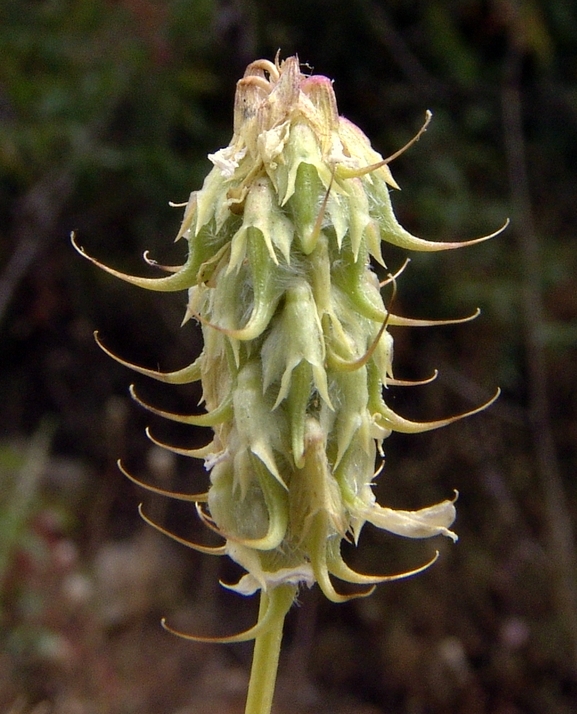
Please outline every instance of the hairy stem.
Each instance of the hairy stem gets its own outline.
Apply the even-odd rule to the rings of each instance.
[[[270,714],[273,699],[285,617],[293,602],[296,595],[296,587],[292,585],[281,585],[274,589],[268,594],[263,591],[261,595],[259,614],[259,622],[271,608],[275,616],[273,625],[256,638],[246,705],[245,714]]]

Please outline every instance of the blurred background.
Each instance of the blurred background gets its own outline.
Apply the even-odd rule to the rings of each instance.
[[[208,483],[201,464],[158,450],[143,434],[148,424],[157,438],[186,447],[206,443],[208,435],[160,421],[133,403],[126,390],[133,381],[145,399],[170,411],[195,411],[197,387],[164,387],[132,373],[99,351],[92,336],[97,328],[104,344],[127,360],[168,371],[190,362],[202,349],[197,325],[180,327],[186,295],[157,295],[123,284],[81,259],[69,244],[71,230],[90,254],[119,269],[144,274],[143,250],[165,265],[181,262],[185,246],[172,244],[183,212],[168,203],[186,201],[212,166],[205,156],[230,142],[235,83],[251,60],[296,54],[315,71],[333,78],[340,111],[363,129],[383,156],[393,153],[416,133],[428,108],[435,117],[425,136],[392,166],[402,190],[392,197],[400,223],[419,236],[441,240],[465,239],[491,232],[511,218],[507,232],[488,243],[449,253],[415,256],[399,282],[395,312],[416,318],[462,317],[481,307],[481,316],[469,325],[395,331],[397,377],[423,378],[440,369],[435,384],[413,389],[390,388],[389,403],[404,416],[425,420],[471,409],[502,388],[502,397],[486,413],[419,437],[394,435],[385,443],[387,462],[377,488],[380,503],[409,509],[428,505],[458,492],[458,544],[408,542],[367,529],[347,559],[364,572],[385,573],[416,567],[440,547],[441,559],[417,579],[382,585],[372,597],[336,607],[307,591],[287,622],[277,712],[346,714],[566,714],[577,711],[577,572],[575,544],[577,497],[577,246],[577,6],[573,0],[167,0],[2,0],[0,18],[0,710],[12,714],[199,714],[241,712],[252,647],[199,645],[175,638],[159,628],[161,615],[186,632],[227,634],[248,626],[256,616],[256,603],[226,592],[217,583],[237,578],[237,566],[187,550],[144,525],[136,512],[140,500],[154,519],[181,536],[208,542],[190,506],[151,496],[118,473],[117,458],[137,477],[161,487],[198,492]],[[402,265],[401,253],[384,250],[390,270]]]

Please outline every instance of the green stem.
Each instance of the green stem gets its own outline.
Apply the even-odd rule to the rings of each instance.
[[[269,594],[262,591],[259,610],[259,622],[270,610],[273,616],[273,625],[256,637],[246,705],[245,714],[270,714],[274,693],[285,617],[293,602],[296,595],[296,587],[292,585],[282,585],[273,589]]]

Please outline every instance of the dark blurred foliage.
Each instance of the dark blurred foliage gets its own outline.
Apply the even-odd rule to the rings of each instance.
[[[131,362],[168,369],[186,364],[202,349],[197,327],[179,328],[186,296],[159,296],[122,284],[76,256],[68,240],[73,229],[90,254],[120,269],[144,273],[143,250],[167,265],[183,259],[183,245],[171,245],[182,213],[168,203],[185,201],[211,167],[205,155],[230,141],[234,84],[251,59],[296,53],[317,72],[333,78],[341,112],[363,128],[381,154],[392,154],[416,132],[429,108],[434,121],[420,142],[394,163],[393,172],[403,190],[392,197],[402,224],[419,236],[442,239],[469,238],[497,229],[509,216],[513,224],[497,239],[462,251],[414,257],[400,281],[395,311],[417,317],[465,316],[481,306],[482,317],[464,326],[395,332],[397,375],[415,378],[441,370],[436,383],[414,390],[391,389],[391,404],[404,415],[426,419],[466,410],[502,387],[500,402],[481,416],[420,437],[391,436],[378,491],[381,502],[402,507],[422,507],[459,489],[459,545],[396,542],[368,530],[347,557],[366,572],[392,572],[417,565],[439,546],[442,558],[429,572],[413,580],[382,586],[371,598],[336,607],[307,592],[289,622],[279,701],[291,711],[405,714],[568,714],[577,710],[577,607],[574,530],[577,495],[577,347],[576,153],[577,133],[577,7],[573,0],[297,0],[269,3],[264,0],[4,0],[0,6],[0,425],[0,586],[0,707],[12,713],[239,712],[250,649],[197,646],[174,639],[157,626],[161,613],[193,631],[233,630],[247,625],[255,606],[218,590],[217,579],[233,580],[236,568],[188,552],[140,526],[135,508],[142,495],[115,470],[120,456],[132,471],[163,486],[196,491],[207,482],[199,464],[161,457],[142,434],[147,423],[167,442],[193,445],[208,437],[155,421],[127,399],[127,386],[134,378],[145,398],[170,410],[193,411],[199,395],[194,389],[158,387],[103,356],[91,337],[96,328],[107,346]],[[179,534],[207,542],[188,508],[145,498],[151,514]],[[389,250],[389,268],[399,267],[404,256]]]

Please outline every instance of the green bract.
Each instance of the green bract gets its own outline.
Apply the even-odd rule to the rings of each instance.
[[[359,595],[366,595],[374,584],[417,572],[383,577],[360,575],[348,567],[340,555],[341,540],[357,540],[365,522],[404,537],[425,538],[440,534],[457,539],[450,529],[455,517],[454,498],[417,511],[395,510],[378,505],[371,489],[382,441],[393,431],[419,432],[448,424],[459,416],[432,423],[414,423],[396,415],[384,400],[383,389],[396,382],[392,369],[393,341],[387,326],[437,324],[394,316],[386,309],[371,259],[383,266],[382,243],[419,251],[453,249],[465,243],[432,243],[411,235],[398,224],[391,206],[390,189],[397,187],[387,164],[357,127],[339,115],[330,79],[302,74],[296,56],[282,62],[256,61],[248,67],[237,88],[231,144],[209,157],[214,165],[201,190],[191,193],[179,235],[189,243],[186,264],[170,275],[156,279],[134,277],[104,269],[136,285],[158,291],[188,290],[187,318],[200,320],[205,341],[204,350],[192,366],[168,375],[136,367],[142,373],[173,384],[201,380],[206,414],[186,416],[154,412],[189,424],[212,427],[215,438],[204,448],[181,453],[204,459],[212,477],[209,492],[192,497],[201,518],[224,538],[224,545],[212,552],[227,554],[248,571],[233,588],[246,596],[262,589],[270,605],[255,627],[232,640],[252,637],[266,630],[275,606],[286,611],[299,585],[318,583],[325,595],[335,602],[352,596],[339,594],[333,578],[360,585]],[[277,588],[282,594],[282,606],[274,599]]]

